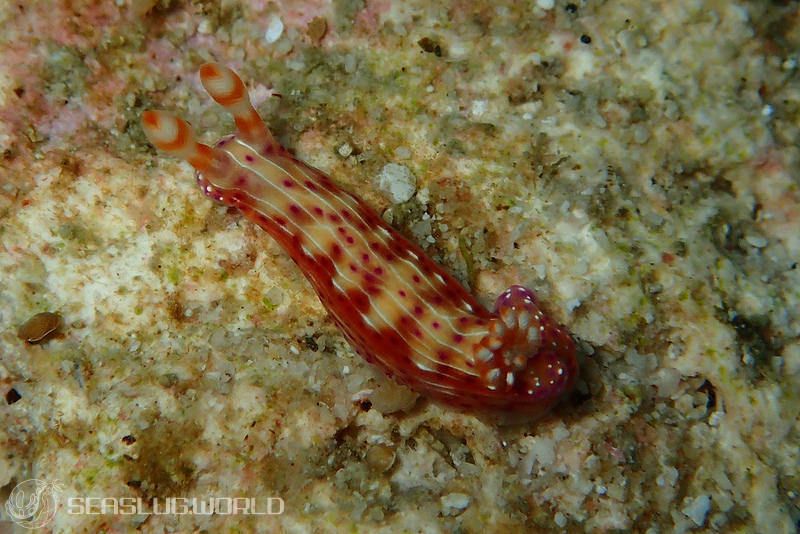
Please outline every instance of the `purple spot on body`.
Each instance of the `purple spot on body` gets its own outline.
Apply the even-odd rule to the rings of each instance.
[[[248,154],[248,155],[245,156],[245,160],[252,163],[254,161],[254,157],[253,156]]]

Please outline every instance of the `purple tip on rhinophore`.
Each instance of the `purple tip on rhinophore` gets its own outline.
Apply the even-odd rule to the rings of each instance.
[[[536,303],[536,296],[534,292],[520,285],[513,285],[498,296],[495,305],[495,310],[497,310],[517,305],[517,306],[525,304]]]

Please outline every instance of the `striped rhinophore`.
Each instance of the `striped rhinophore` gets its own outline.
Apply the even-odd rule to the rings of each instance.
[[[499,296],[493,313],[486,310],[453,278],[418,247],[398,233],[359,198],[341,189],[324,173],[300,161],[278,144],[251,104],[243,81],[231,70],[213,63],[200,67],[201,81],[210,96],[234,116],[237,134],[220,140],[213,148],[198,142],[188,123],[163,111],[146,111],[142,117],[142,126],[153,146],[189,162],[197,171],[198,181],[205,194],[226,205],[234,207],[278,241],[306,275],[328,312],[357,352],[394,379],[430,397],[456,407],[514,415],[537,416],[552,406],[574,386],[578,373],[575,344],[566,330],[542,312],[533,291],[514,285]]]

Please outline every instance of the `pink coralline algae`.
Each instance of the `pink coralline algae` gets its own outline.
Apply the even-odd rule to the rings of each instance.
[[[338,187],[326,174],[296,159],[276,141],[252,105],[243,82],[231,69],[210,63],[200,67],[201,81],[210,96],[234,116],[237,134],[220,140],[214,148],[197,142],[189,123],[162,111],[146,111],[142,117],[142,126],[153,146],[187,161],[197,170],[197,180],[204,193],[218,202],[237,208],[243,215],[269,233],[289,254],[310,281],[328,312],[357,352],[369,362],[379,367],[389,376],[419,392],[451,406],[469,410],[517,416],[537,416],[551,407],[574,387],[578,373],[575,343],[567,332],[542,311],[533,292],[521,286],[512,286],[497,298],[494,313],[485,309],[452,277],[416,246],[397,232],[360,199]]]

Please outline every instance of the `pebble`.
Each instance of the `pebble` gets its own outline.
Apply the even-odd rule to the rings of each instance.
[[[61,317],[58,313],[48,312],[42,312],[33,316],[27,321],[19,327],[17,334],[19,338],[31,344],[37,344],[47,340],[55,334],[61,325],[62,321]]]
[[[405,165],[390,163],[385,165],[378,175],[379,188],[386,193],[394,204],[399,204],[410,200],[413,196],[416,190],[416,178]]]
[[[703,495],[693,499],[688,497],[683,501],[687,503],[681,511],[688,517],[698,526],[702,526],[705,522],[706,518],[711,506],[711,497],[707,495]]]
[[[345,158],[349,157],[352,153],[353,152],[353,148],[349,143],[345,142],[337,149],[337,151],[341,157]]]
[[[471,107],[471,111],[472,115],[478,117],[486,113],[488,109],[488,101],[481,99],[479,100],[473,100]]]
[[[451,493],[441,497],[440,500],[443,514],[448,515],[458,515],[470,505],[470,496],[462,493]]]
[[[283,22],[281,20],[278,16],[272,16],[269,21],[269,23],[265,32],[264,37],[267,43],[275,43],[281,36],[283,32],[284,28]]]
[[[748,243],[752,246],[756,248],[764,248],[768,243],[767,239],[762,236],[754,234],[748,234],[745,238]]]

